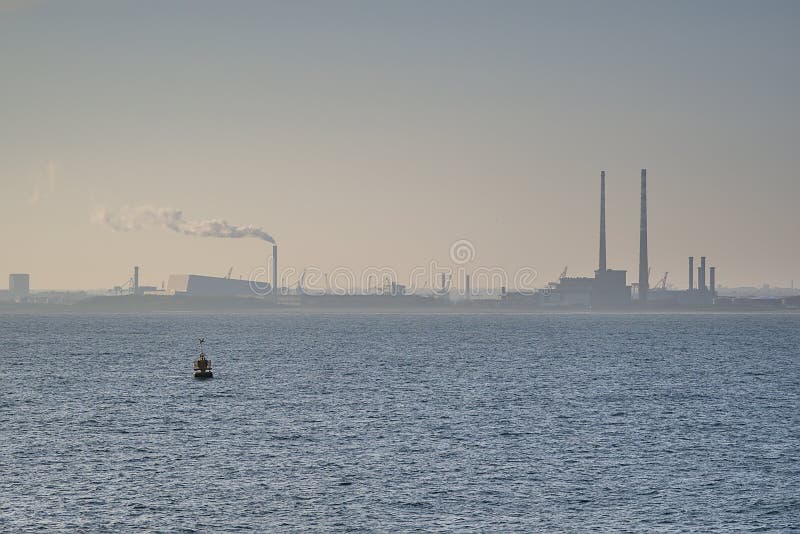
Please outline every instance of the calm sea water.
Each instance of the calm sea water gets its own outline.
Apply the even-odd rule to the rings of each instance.
[[[657,531],[800,531],[800,315],[162,315],[140,316],[0,316],[0,530],[156,530],[161,531],[316,530]],[[204,383],[190,376],[199,336],[203,336],[217,377]]]

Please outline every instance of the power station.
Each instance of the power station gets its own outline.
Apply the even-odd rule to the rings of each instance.
[[[614,308],[626,305],[630,300],[630,290],[627,284],[627,271],[607,269],[606,234],[606,208],[605,204],[606,196],[605,186],[606,171],[601,171],[600,182],[600,246],[598,268],[595,272],[595,277],[591,289],[590,303],[593,308]]]
[[[710,284],[706,285],[706,257],[702,255],[697,271],[697,289],[694,288],[694,257],[689,257],[689,289],[685,291],[670,290],[667,286],[668,272],[653,289],[650,285],[651,268],[649,264],[648,249],[647,174],[647,169],[641,169],[640,186],[638,281],[628,285],[626,271],[607,268],[606,199],[606,170],[600,171],[600,208],[599,259],[594,278],[584,277],[566,277],[566,268],[558,282],[550,283],[547,290],[538,294],[538,303],[545,306],[588,307],[595,309],[615,309],[635,304],[639,308],[649,307],[682,306],[698,307],[712,305],[716,296],[715,276],[717,271],[713,266],[708,270]]]

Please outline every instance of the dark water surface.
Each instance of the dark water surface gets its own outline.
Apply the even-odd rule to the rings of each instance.
[[[136,316],[0,316],[0,532],[44,527],[49,530],[369,530],[454,529],[548,531],[797,531],[800,527],[800,315],[164,315]],[[190,377],[200,335],[205,335],[217,378],[203,383]]]

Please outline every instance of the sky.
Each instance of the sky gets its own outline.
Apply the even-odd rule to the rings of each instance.
[[[390,266],[402,277],[416,266],[449,262],[450,245],[465,238],[475,247],[474,266],[536,269],[541,286],[556,278],[565,266],[572,275],[591,275],[598,264],[599,171],[607,170],[608,265],[638,276],[639,170],[647,167],[651,285],[667,271],[676,287],[687,287],[687,256],[707,256],[722,286],[800,283],[798,200],[800,196],[800,3],[792,1],[548,2],[405,1],[401,2],[0,1],[0,276],[29,271],[32,289],[95,289],[122,284],[138,264],[144,284],[160,285],[172,273],[245,276],[268,261],[272,246],[258,238],[223,239],[149,226],[120,232],[96,215],[151,209],[179,210],[193,224],[214,219],[261,229],[278,241],[282,267],[332,269]]]

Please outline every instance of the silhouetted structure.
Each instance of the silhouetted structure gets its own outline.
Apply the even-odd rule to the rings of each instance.
[[[272,259],[272,278],[273,300],[277,302],[278,298],[278,290],[279,286],[278,277],[278,251],[277,244],[273,244],[272,251],[273,252]]]
[[[605,171],[601,171],[600,190],[600,231],[598,268],[595,272],[594,278],[582,277],[565,277],[566,269],[557,283],[551,283],[547,293],[538,300],[545,305],[553,305],[571,307],[589,307],[593,309],[616,308],[627,305],[630,301],[630,288],[627,284],[627,271],[607,269],[605,213]]]
[[[259,295],[251,288],[249,280],[240,280],[189,274],[187,275],[170,275],[167,285],[167,292],[177,295],[183,294],[193,296],[220,297],[231,297],[243,296],[255,297]],[[266,285],[265,292],[270,286]]]
[[[603,272],[607,270],[606,245],[606,235],[605,212],[605,171],[601,171],[601,184],[600,207],[600,232],[599,255],[599,262],[598,271]]]
[[[619,270],[607,269],[604,272],[599,270],[595,272],[595,279],[592,292],[592,309],[615,308],[627,305],[630,301],[630,288],[627,284],[626,277],[628,273],[624,270]]]
[[[701,292],[707,291],[706,278],[706,257],[701,255],[700,264],[700,270],[698,283],[698,287]]]
[[[599,254],[599,263],[591,289],[591,307],[597,309],[623,306],[629,303],[630,297],[630,290],[626,283],[627,272],[623,270],[613,270],[607,268],[606,234],[605,185],[605,171],[601,171],[600,196],[600,231]]]
[[[638,287],[639,295],[639,300],[646,301],[649,288],[648,244],[647,239],[647,213],[646,190],[646,169],[641,169],[641,202],[640,225],[640,242],[639,283]]]
[[[29,296],[30,288],[30,275],[26,273],[15,273],[9,275],[9,297],[13,300],[25,299]]]
[[[710,266],[709,272],[710,282],[709,289],[712,299],[716,296],[715,278],[716,268],[712,266],[711,268]]]

